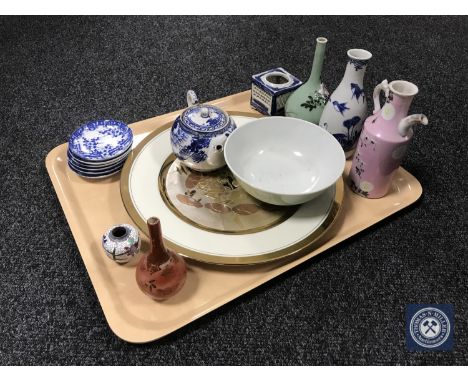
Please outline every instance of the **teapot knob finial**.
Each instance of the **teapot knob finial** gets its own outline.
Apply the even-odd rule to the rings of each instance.
[[[197,96],[195,92],[196,91],[190,90],[187,93],[187,103],[189,107],[195,105],[199,103],[198,97]]]
[[[202,117],[204,118],[208,118],[210,116],[209,109],[206,107],[202,107],[200,112]]]

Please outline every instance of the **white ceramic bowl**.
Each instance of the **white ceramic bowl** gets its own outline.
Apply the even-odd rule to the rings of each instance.
[[[282,117],[265,117],[248,123],[232,132],[226,142],[224,151],[226,163],[242,187],[254,197],[268,203],[278,205],[294,205],[304,203],[316,197],[328,188],[334,185],[343,172],[345,164],[345,155],[338,141],[329,133],[317,125],[296,118]]]

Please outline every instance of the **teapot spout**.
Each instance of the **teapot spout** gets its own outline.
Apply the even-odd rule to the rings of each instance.
[[[402,119],[399,123],[398,127],[398,131],[401,136],[405,137],[409,134],[411,126],[418,123],[420,124],[427,125],[428,123],[428,118],[423,114],[413,114]]]

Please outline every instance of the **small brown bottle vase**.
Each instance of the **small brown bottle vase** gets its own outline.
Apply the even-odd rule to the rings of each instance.
[[[136,280],[139,287],[146,295],[156,300],[164,300],[174,295],[179,292],[185,283],[187,271],[185,262],[181,256],[170,250],[165,247],[163,242],[160,219],[152,217],[147,220],[151,243],[151,248],[150,252],[143,255],[138,264],[136,270]]]

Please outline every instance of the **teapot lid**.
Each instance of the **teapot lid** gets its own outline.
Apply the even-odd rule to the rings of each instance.
[[[229,121],[229,118],[228,114],[219,108],[213,105],[197,104],[186,109],[182,114],[180,118],[181,122],[189,129],[199,132],[204,132],[208,133],[217,131],[225,128]]]
[[[189,107],[182,113],[180,120],[183,126],[190,130],[203,133],[212,133],[224,129],[229,123],[229,115],[221,109],[215,106],[206,104],[199,104],[198,98],[196,94],[192,89],[187,92],[187,102]]]

